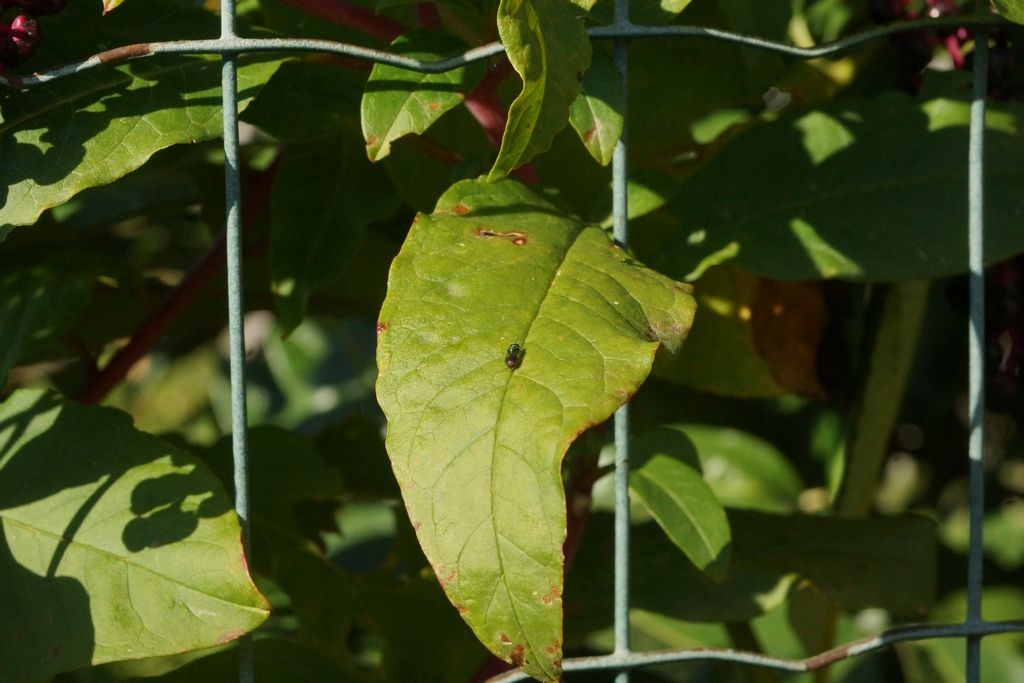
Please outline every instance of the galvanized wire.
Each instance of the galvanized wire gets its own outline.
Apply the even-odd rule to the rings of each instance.
[[[987,622],[982,619],[982,527],[984,504],[983,438],[984,416],[984,259],[983,148],[987,63],[987,28],[1005,23],[1002,19],[987,14],[907,21],[867,30],[826,44],[804,48],[711,28],[691,26],[640,27],[628,21],[628,0],[617,0],[614,25],[587,30],[592,39],[615,39],[615,64],[626,88],[629,40],[659,37],[708,39],[805,59],[835,56],[867,42],[906,31],[971,26],[978,27],[974,58],[974,83],[969,140],[969,220],[970,320],[969,364],[970,440],[970,544],[968,564],[968,614],[965,623],[939,626],[925,625],[898,628],[803,659],[782,659],[758,653],[724,649],[697,649],[634,653],[629,646],[629,588],[628,405],[615,415],[616,465],[616,533],[614,623],[615,647],[610,655],[566,659],[564,671],[618,670],[617,683],[627,683],[629,669],[658,664],[700,660],[726,661],[787,671],[808,671],[901,642],[933,638],[966,637],[968,644],[968,682],[980,680],[980,640],[984,635],[1024,631],[1024,621]],[[421,60],[345,43],[307,39],[247,38],[237,36],[235,0],[221,0],[221,36],[215,40],[192,40],[136,44],[108,50],[81,61],[26,76],[0,75],[0,84],[28,88],[103,65],[157,54],[220,54],[222,58],[230,362],[236,506],[247,554],[251,551],[249,513],[244,324],[243,320],[237,70],[237,56],[246,53],[327,53],[434,74],[502,54],[502,44],[492,42],[442,60]],[[614,237],[623,246],[628,245],[627,166],[626,111],[622,112],[625,128],[613,156]],[[240,680],[244,683],[255,681],[252,639],[246,636],[240,644]],[[528,679],[519,671],[491,679],[504,682]]]
[[[984,230],[984,141],[988,62],[988,31],[982,27],[975,34],[973,80],[968,159],[968,183],[969,217],[968,233],[970,318],[969,327],[969,527],[970,531],[967,588],[967,625],[977,626],[983,623],[982,614],[984,487],[984,464],[985,379],[984,370],[985,327]],[[980,680],[980,635],[970,635],[967,640],[966,674],[969,682]]]
[[[616,411],[614,418],[615,461],[614,484],[615,497],[614,548],[614,606],[613,610],[614,654],[621,656],[630,653],[630,629],[629,616],[630,594],[630,509],[629,486],[629,438],[630,432],[629,403],[627,402]],[[622,132],[613,152],[612,174],[613,206],[613,237],[622,248],[629,248],[628,200],[628,97],[624,97],[622,115]],[[624,94],[628,88],[628,44],[626,38],[618,37],[614,43],[614,61]],[[615,24],[628,23],[629,0],[615,0]],[[623,668],[616,676],[615,683],[629,683],[629,672]]]
[[[243,551],[248,559],[251,553],[250,501],[248,455],[244,315],[242,263],[240,157],[238,107],[237,54],[227,52],[222,58],[223,139],[225,183],[227,281],[232,434],[233,474],[235,493],[235,509],[241,526]],[[244,635],[239,642],[239,679],[241,683],[253,683],[255,678],[254,644],[251,635]],[[230,40],[236,37],[236,13],[235,0],[221,0],[221,40]]]
[[[37,85],[97,67],[136,58],[160,54],[200,54],[237,55],[245,53],[311,53],[332,54],[369,62],[386,64],[422,73],[440,73],[504,53],[504,47],[498,42],[482,45],[445,59],[426,60],[393,54],[389,52],[340,42],[309,39],[263,38],[235,37],[204,40],[185,40],[134,44],[107,50],[77,62],[23,76],[9,74],[0,76],[0,84],[21,88]],[[915,30],[932,30],[963,26],[997,26],[1006,24],[1005,20],[994,16],[963,16],[900,22],[860,32],[835,41],[805,48],[722,30],[693,26],[646,27],[619,21],[610,26],[587,29],[588,36],[595,39],[640,39],[662,37],[705,39],[728,43],[803,59],[835,56],[878,38]]]

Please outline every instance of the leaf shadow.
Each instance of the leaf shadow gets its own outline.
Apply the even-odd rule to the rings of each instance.
[[[0,520],[4,533],[0,537],[0,584],[5,586],[8,598],[0,602],[0,652],[15,653],[0,660],[0,680],[43,681],[54,674],[91,665],[96,650],[94,613],[109,611],[109,605],[92,603],[108,593],[101,579],[91,590],[79,577],[105,573],[93,566],[98,559],[116,562],[121,552],[108,529],[127,516],[120,540],[129,554],[184,540],[196,530],[200,518],[223,515],[230,507],[226,497],[213,495],[213,477],[169,445],[134,429],[128,416],[110,409],[64,404],[53,394],[43,393],[28,401],[17,393],[7,400],[0,423]],[[124,496],[125,478],[133,468],[149,465],[169,472],[134,484],[127,510],[108,496]]]
[[[220,88],[221,74],[217,62],[197,57],[157,56],[140,63],[116,68],[103,67],[99,75],[87,72],[63,79],[58,83],[7,94],[3,104],[4,122],[0,124],[0,205],[8,204],[12,187],[28,182],[33,186],[47,187],[78,178],[103,175],[103,181],[78,181],[90,186],[111,181],[107,167],[118,164],[117,157],[138,126],[151,126],[144,117],[160,112],[205,106],[216,106],[222,101],[219,94],[201,94]],[[87,145],[97,135],[115,129],[123,133],[121,140],[110,149],[89,151]],[[152,129],[154,152],[176,142],[166,132]],[[239,91],[239,100],[252,97],[256,85]],[[123,172],[135,169],[124,165]]]

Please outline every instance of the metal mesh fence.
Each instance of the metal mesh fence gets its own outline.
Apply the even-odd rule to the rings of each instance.
[[[903,626],[802,659],[783,659],[755,652],[727,649],[699,649],[635,652],[630,649],[629,616],[629,405],[622,406],[615,415],[615,547],[614,648],[612,654],[565,659],[564,672],[616,671],[616,683],[627,683],[632,668],[702,660],[716,660],[789,672],[808,672],[847,658],[877,651],[901,642],[938,638],[963,638],[966,642],[967,681],[981,681],[980,640],[987,635],[1024,631],[1024,621],[985,621],[982,616],[982,528],[984,504],[983,423],[985,408],[985,381],[983,369],[985,298],[983,263],[984,207],[984,128],[988,63],[987,29],[1004,21],[987,13],[987,2],[980,2],[978,15],[906,21],[858,33],[830,43],[804,48],[720,30],[693,26],[640,26],[629,21],[629,0],[616,0],[613,24],[587,31],[593,40],[613,40],[615,63],[625,91],[630,41],[641,39],[712,40],[804,59],[828,57],[889,35],[928,28],[973,27],[976,34],[968,157],[968,225],[970,300],[969,335],[969,491],[970,537],[967,573],[967,619],[956,624]],[[140,44],[115,48],[75,63],[23,77],[0,75],[0,82],[11,87],[30,87],[103,65],[158,54],[222,54],[222,77],[231,397],[236,511],[241,522],[245,549],[250,548],[245,361],[242,289],[241,206],[238,121],[237,58],[245,52],[312,52],[334,54],[426,73],[442,72],[504,52],[501,43],[490,43],[440,61],[427,61],[348,44],[310,39],[252,39],[236,34],[236,0],[221,0],[221,36],[217,39]],[[624,132],[613,156],[613,233],[620,245],[629,246],[629,223],[627,217],[628,141]],[[251,637],[241,639],[240,681],[247,683],[256,679]],[[515,671],[490,679],[503,682],[529,680],[526,675]]]

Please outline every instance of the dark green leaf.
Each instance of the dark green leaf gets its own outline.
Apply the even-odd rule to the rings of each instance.
[[[966,150],[969,103],[941,97],[919,104],[903,94],[890,93],[870,101],[850,101],[754,128],[737,138],[686,184],[670,206],[681,226],[661,262],[668,272],[694,277],[720,261],[732,259],[752,272],[781,279],[815,279],[837,277],[868,281],[940,277],[966,269]],[[1017,133],[1022,108],[1014,105],[992,105],[988,119],[986,174],[986,258],[996,261],[1024,250],[1024,234],[1018,228],[1024,212],[1024,194],[1017,191],[1024,179],[1024,139]]]
[[[781,604],[797,580],[809,579],[831,598],[850,611],[877,606],[902,615],[919,615],[932,601],[935,588],[935,525],[927,519],[910,515],[859,520],[796,515],[786,516],[730,510],[729,520],[733,536],[733,551],[729,572],[724,581],[716,582],[686,562],[680,562],[679,552],[654,522],[634,526],[631,543],[633,607],[689,621],[725,622],[749,620]],[[593,514],[575,564],[587,570],[571,573],[566,593],[566,610],[575,616],[567,623],[583,631],[604,627],[610,619],[613,590],[612,515]]]
[[[352,673],[339,668],[335,663],[309,646],[294,641],[272,638],[262,638],[254,643],[254,664],[261,683],[292,683],[299,680],[305,683],[337,683],[341,681],[352,681]],[[186,665],[162,676],[133,679],[138,683],[190,683],[239,680],[240,653],[236,647],[231,647],[193,661]]]
[[[382,170],[374,168],[350,138],[336,139],[290,150],[285,157],[275,181],[271,203],[271,254],[275,302],[285,331],[293,330],[304,317],[309,296],[334,275],[342,272],[361,241],[367,224],[390,216],[397,208],[396,198]]]
[[[22,358],[25,351],[68,330],[84,312],[90,301],[94,279],[89,273],[68,273],[40,266],[0,275],[0,344],[0,388],[4,385],[8,371]]]
[[[274,73],[241,115],[242,120],[252,124],[279,140],[306,143],[336,136],[358,124],[359,95],[365,83],[365,74],[326,60],[311,58],[286,62]]]

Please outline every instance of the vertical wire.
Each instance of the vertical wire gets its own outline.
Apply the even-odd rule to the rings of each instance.
[[[614,569],[615,573],[614,592],[614,654],[627,654],[630,649],[629,610],[630,576],[629,568],[630,538],[630,507],[628,483],[629,471],[629,407],[628,402],[617,410],[614,417],[615,459],[615,542]],[[622,133],[613,153],[613,234],[616,241],[623,248],[628,248],[628,178],[627,155],[628,105],[628,48],[626,39],[618,38],[614,44],[614,61],[623,90]],[[620,28],[629,24],[629,0],[615,0],[615,25]],[[615,678],[616,683],[629,683],[629,671],[620,671]]]
[[[984,138],[987,85],[988,35],[984,27],[975,31],[975,42],[968,167],[970,315],[969,332],[969,478],[970,536],[967,587],[968,603],[967,624],[975,627],[982,623],[983,546],[984,480],[983,454],[984,450],[985,383],[984,370],[985,302],[984,261]],[[967,638],[967,681],[975,683],[980,680],[980,636],[972,635]]]
[[[241,211],[240,205],[241,191],[239,157],[237,55],[225,54],[222,59],[222,94],[224,134],[227,274],[230,371],[235,509],[241,525],[243,551],[247,557],[251,547],[249,484],[247,443],[247,423],[245,359],[244,312],[242,284]],[[253,683],[255,676],[253,641],[249,634],[239,641],[239,679],[241,683]],[[229,40],[236,37],[236,0],[221,0],[221,40]]]

